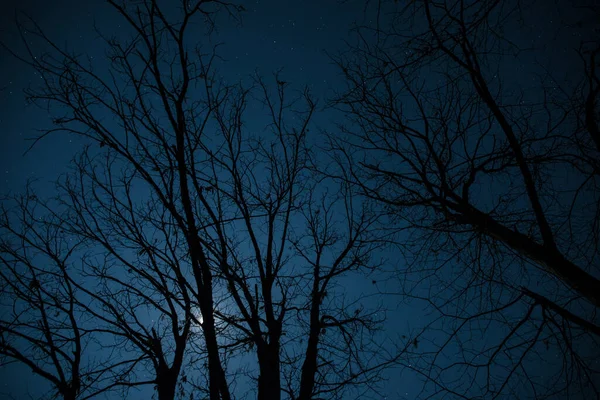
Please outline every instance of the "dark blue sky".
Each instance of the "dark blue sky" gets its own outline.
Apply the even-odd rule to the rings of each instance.
[[[257,71],[267,76],[280,69],[288,81],[299,87],[308,84],[324,106],[330,88],[340,76],[325,52],[336,52],[348,36],[348,30],[355,21],[364,21],[361,2],[354,1],[345,3],[310,1],[297,2],[277,1],[254,1],[249,3],[241,24],[228,18],[220,22],[215,41],[223,43],[219,51],[226,61],[222,66],[223,76],[232,81],[247,77]],[[52,180],[80,147],[80,143],[73,143],[73,138],[57,135],[43,142],[24,157],[22,155],[31,143],[23,140],[35,134],[34,130],[43,128],[48,121],[46,114],[34,106],[26,106],[22,90],[29,85],[34,85],[39,78],[34,71],[3,53],[0,62],[3,90],[0,95],[2,133],[0,137],[3,156],[0,165],[3,187],[9,189],[19,189],[26,179]],[[94,22],[102,32],[118,35],[125,25],[109,6],[100,1],[59,0],[50,2],[28,0],[19,2],[7,1],[1,3],[0,20],[2,40],[23,52],[23,47],[14,27],[14,14],[17,9],[25,12],[35,19],[54,41],[77,51],[85,51],[98,60],[103,56],[102,44],[93,28]]]
[[[340,49],[353,23],[365,20],[360,2],[345,3],[314,1],[292,2],[271,0],[248,2],[242,21],[224,18],[219,21],[213,43],[222,43],[218,53],[224,60],[218,68],[220,74],[229,82],[247,79],[257,72],[269,79],[272,74],[281,69],[281,76],[298,90],[307,84],[322,109],[341,77],[326,53],[333,53]],[[52,123],[47,112],[25,102],[23,88],[35,85],[40,78],[32,69],[2,52],[0,59],[0,74],[4,90],[0,93],[0,150],[1,192],[20,192],[27,180],[36,180],[35,186],[41,196],[54,196],[54,179],[59,175],[68,171],[70,161],[86,142],[65,134],[57,134],[46,138],[24,155],[32,142],[26,140]],[[97,68],[101,70],[105,61],[103,43],[93,29],[94,23],[103,33],[121,35],[127,32],[121,16],[117,15],[111,7],[101,1],[58,0],[50,2],[38,1],[2,2],[0,12],[1,40],[21,54],[25,54],[23,45],[14,25],[15,10],[23,11],[32,17],[53,41],[77,52],[84,52],[98,61]],[[46,385],[30,374],[29,369],[19,365],[14,365],[2,375],[3,390],[23,396],[26,392],[36,395],[47,390]],[[316,114],[313,121],[322,129],[332,128],[335,121],[331,112]],[[147,399],[153,391],[150,387],[140,392],[131,392],[130,398]],[[355,293],[363,291],[362,282],[348,281],[346,286]],[[390,320],[391,326],[401,325],[407,328],[405,315]],[[269,121],[249,118],[249,124],[259,129]],[[409,393],[409,389],[403,385],[402,392]],[[396,387],[392,386],[389,393],[396,393]]]
[[[266,76],[281,69],[283,78],[298,88],[308,84],[322,107],[342,81],[339,71],[328,56],[344,49],[344,40],[355,40],[347,34],[354,22],[370,24],[373,16],[363,14],[364,2],[356,0],[341,2],[333,0],[305,1],[260,0],[244,3],[247,10],[242,16],[242,23],[225,19],[219,22],[215,41],[224,43],[219,52],[226,60],[220,68],[225,79],[231,82],[248,77],[256,71]],[[66,171],[70,160],[82,147],[84,141],[64,134],[53,135],[38,143],[28,154],[23,153],[32,144],[24,139],[36,136],[36,129],[42,129],[50,124],[49,114],[35,106],[26,105],[22,89],[40,80],[34,71],[0,50],[0,144],[0,192],[21,191],[27,179],[37,179],[41,195],[52,196],[53,182],[58,175]],[[103,48],[93,28],[95,23],[101,31],[118,35],[125,30],[123,22],[111,7],[98,0],[83,1],[71,0],[39,1],[24,0],[19,2],[5,1],[0,4],[0,39],[19,52],[24,49],[14,28],[13,17],[16,9],[24,11],[37,21],[52,40],[78,52],[84,52],[103,62]],[[536,14],[528,16],[526,26],[507,26],[506,31],[524,44],[533,44],[542,51],[531,56],[504,60],[500,68],[515,78],[507,84],[524,87],[539,85],[539,63],[548,68],[558,82],[567,82],[574,66],[573,50],[590,23],[575,24],[586,18],[575,11],[565,12],[559,6],[549,5]],[[393,296],[388,307],[393,310],[388,327],[399,335],[421,325],[423,312],[418,306],[396,308]],[[420,388],[414,377],[393,375],[388,388],[389,398],[414,399]],[[340,115],[329,110],[318,113],[313,122],[321,129],[335,131],[335,123],[340,121]],[[365,282],[348,282],[348,290],[360,292]],[[15,378],[22,370],[14,369],[11,378]],[[258,127],[262,121],[253,121]]]
[[[229,19],[220,22],[216,41],[223,42],[220,53],[226,61],[221,68],[224,76],[231,81],[250,76],[255,70],[266,76],[282,68],[286,79],[299,86],[308,84],[323,106],[341,81],[340,74],[326,53],[335,54],[344,47],[344,40],[354,41],[347,31],[356,23],[373,23],[373,16],[364,15],[364,1],[264,1],[249,2],[241,24]],[[35,129],[43,129],[48,121],[47,114],[35,107],[26,105],[22,91],[24,87],[35,84],[39,78],[33,70],[4,53],[0,60],[0,71],[2,78],[0,101],[2,132],[0,143],[3,157],[0,161],[3,187],[10,189],[19,188],[26,179],[51,180],[80,147],[80,143],[73,143],[73,138],[56,135],[37,146],[23,158],[23,152],[32,144],[24,140],[35,135]],[[541,73],[538,63],[547,68],[561,84],[568,80],[573,68],[579,67],[573,50],[590,28],[589,16],[579,10],[549,3],[546,7],[534,8],[536,14],[527,16],[527,26],[506,26],[505,34],[525,46],[535,46],[542,51],[529,55],[521,54],[519,60],[504,59],[502,69],[513,75],[509,85],[522,86],[532,81],[532,90],[537,83],[535,74]],[[125,25],[109,6],[99,1],[56,0],[51,2],[27,0],[18,2],[5,0],[0,6],[0,33],[2,40],[20,51],[24,51],[13,22],[16,9],[31,15],[57,44],[65,44],[72,49],[86,52],[101,60],[103,56],[102,44],[93,28],[95,23],[101,31],[117,35]]]

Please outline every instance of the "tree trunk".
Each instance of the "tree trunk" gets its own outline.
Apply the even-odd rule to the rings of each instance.
[[[214,316],[212,310],[206,310],[209,312],[203,312],[203,331],[207,348],[208,358],[209,380],[209,386],[210,400],[229,400],[231,399],[224,372],[221,363],[218,348],[217,336],[216,336]]]
[[[258,352],[260,374],[258,378],[258,400],[280,400],[281,396],[280,369],[280,362],[279,355],[280,347],[278,342],[262,345]]]
[[[302,368],[300,387],[300,392],[297,400],[310,400],[314,389],[315,379],[315,375],[317,371],[317,363],[319,336],[321,328],[319,317],[320,312],[319,307],[319,301],[318,284],[315,282],[313,289],[313,295],[311,312],[310,331],[305,354],[305,359]]]
[[[158,400],[174,400],[175,396],[176,387],[177,381],[177,375],[173,374],[171,370],[167,369],[167,370],[158,374],[157,380],[157,384]]]

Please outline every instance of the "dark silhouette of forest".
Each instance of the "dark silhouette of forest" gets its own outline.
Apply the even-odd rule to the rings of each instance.
[[[218,46],[200,46],[195,40],[199,28],[209,38],[221,16],[244,19],[244,7],[234,2],[204,0],[169,4],[150,0],[130,2],[108,0],[118,18],[129,27],[130,35],[103,33],[109,69],[99,72],[84,54],[74,53],[52,41],[33,20],[21,15],[17,23],[44,48],[44,55],[23,54],[4,48],[44,78],[25,92],[29,100],[52,111],[53,124],[36,139],[33,147],[60,131],[85,139],[69,173],[56,180],[56,196],[42,197],[32,185],[2,198],[0,225],[0,369],[21,363],[52,388],[48,398],[79,399],[134,396],[137,388],[152,387],[157,399],[311,399],[384,398],[387,379],[419,379],[419,399],[600,398],[600,325],[597,313],[600,302],[600,37],[582,37],[573,62],[574,76],[562,85],[541,62],[530,88],[505,69],[506,62],[533,53],[543,58],[543,49],[522,47],[522,31],[507,31],[506,26],[527,28],[527,14],[541,5],[522,1],[366,1],[365,6],[381,10],[382,19],[349,32],[347,47],[330,56],[346,82],[331,99],[317,99],[308,88],[287,83],[284,72],[231,83],[217,69]],[[426,309],[426,323],[410,333],[386,330],[388,309],[405,302]],[[335,131],[320,131],[313,121],[324,103],[343,117]],[[247,127],[249,105],[261,105],[269,124],[258,134]],[[579,5],[581,13],[600,20],[599,8],[591,2]],[[350,280],[365,281],[361,294],[346,289]]]

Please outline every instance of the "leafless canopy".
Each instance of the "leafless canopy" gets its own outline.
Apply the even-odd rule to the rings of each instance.
[[[597,313],[600,302],[599,222],[600,218],[600,89],[599,68],[600,44],[597,30],[585,30],[585,17],[597,22],[598,8],[582,6],[583,21],[555,21],[556,32],[529,31],[531,16],[559,6],[565,19],[574,14],[567,4],[518,1],[423,1],[370,2],[379,19],[376,26],[357,29],[358,43],[335,59],[349,84],[334,103],[350,118],[341,126],[346,135],[337,135],[330,140],[338,162],[351,172],[347,178],[361,195],[380,203],[380,211],[401,228],[410,228],[411,235],[402,233],[397,240],[409,266],[400,266],[402,293],[430,302],[437,320],[431,325],[429,343],[421,346],[423,358],[411,367],[426,380],[423,395],[473,398],[576,397],[595,398],[600,396],[598,358],[600,327]],[[578,50],[566,49],[559,57],[573,57],[567,80],[563,78],[557,64],[545,64],[562,48],[543,48],[531,38],[543,33],[561,43],[562,34],[572,37],[583,30]]]
[[[42,47],[28,46],[30,57],[19,56],[42,76],[43,84],[28,91],[29,98],[55,115],[53,128],[46,133],[62,132],[80,137],[88,145],[74,161],[72,172],[59,180],[57,206],[45,208],[52,220],[40,224],[50,233],[29,244],[5,217],[2,227],[19,240],[2,242],[2,269],[20,277],[19,267],[29,271],[13,284],[10,300],[26,308],[39,301],[38,314],[57,307],[62,320],[32,328],[16,310],[2,316],[2,356],[29,364],[39,356],[37,348],[21,354],[16,352],[23,329],[35,329],[31,337],[46,363],[55,356],[49,337],[66,323],[70,333],[64,340],[76,347],[74,360],[62,345],[65,361],[54,361],[54,369],[67,362],[71,376],[55,378],[31,366],[66,398],[88,398],[107,391],[123,390],[122,394],[153,384],[159,399],[187,398],[232,399],[254,392],[259,399],[339,398],[343,395],[376,396],[382,369],[395,363],[399,353],[385,343],[378,329],[386,316],[375,304],[343,289],[343,280],[370,273],[381,263],[374,255],[386,242],[369,201],[351,197],[350,185],[321,177],[311,147],[309,128],[317,104],[307,89],[296,92],[277,74],[271,84],[258,77],[246,83],[229,84],[219,77],[219,57],[208,39],[216,15],[236,15],[243,7],[219,1],[180,2],[179,8],[161,8],[159,1],[125,2],[108,1],[129,27],[129,40],[103,36],[108,50],[104,61],[78,56],[56,45],[29,19],[20,27]],[[50,246],[62,236],[74,239],[78,246],[65,250],[75,261],[67,269],[61,252],[46,250],[46,256],[56,261],[55,276],[66,299],[56,302],[44,280],[34,277],[41,259],[15,258],[25,247]],[[26,230],[37,215],[27,213],[18,224]],[[67,396],[59,386],[65,383],[77,385]],[[90,345],[82,349],[80,336],[94,338]],[[2,273],[2,285],[11,285],[11,276]],[[104,356],[96,364],[87,364],[94,354]],[[89,320],[83,327],[72,309]],[[87,384],[78,383],[84,370]]]

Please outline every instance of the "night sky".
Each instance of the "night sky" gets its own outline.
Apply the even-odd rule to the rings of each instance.
[[[328,54],[334,55],[345,49],[344,40],[354,41],[348,31],[356,24],[373,24],[375,17],[364,13],[365,7],[361,1],[294,2],[258,1],[249,3],[241,22],[226,19],[219,26],[216,42],[222,42],[221,54],[224,58],[223,74],[232,80],[247,77],[256,71],[268,75],[281,69],[291,83],[310,86],[324,106],[342,80],[339,71],[333,64]],[[0,63],[3,80],[1,96],[3,157],[0,161],[4,186],[10,190],[20,188],[25,180],[33,178],[43,181],[54,179],[57,168],[62,168],[79,149],[80,144],[72,143],[73,138],[55,136],[36,147],[24,157],[22,155],[31,143],[23,140],[30,137],[35,129],[42,129],[47,115],[24,102],[23,88],[36,83],[35,72],[8,56],[3,56]],[[539,9],[527,18],[527,26],[505,27],[524,45],[534,46],[542,51],[538,54],[524,54],[518,59],[505,59],[502,66],[514,78],[509,84],[521,85],[536,80],[531,72],[540,72],[536,62],[550,67],[557,80],[563,82],[569,79],[569,73],[576,65],[573,52],[582,36],[591,30],[590,16],[577,9],[560,7],[560,2]],[[2,40],[22,52],[23,47],[14,27],[15,10],[20,10],[31,16],[58,43],[66,44],[73,49],[85,49],[92,57],[103,58],[103,49],[93,45],[101,43],[93,29],[94,24],[108,32],[118,34],[122,24],[109,6],[96,1],[86,2],[61,0],[49,2],[28,1],[2,1],[1,23]],[[320,114],[325,122],[333,120]]]
[[[228,79],[235,80],[251,76],[256,70],[267,76],[282,69],[287,79],[300,87],[308,84],[324,105],[329,91],[340,77],[326,52],[336,52],[342,44],[354,22],[363,22],[362,5],[354,2],[344,4],[309,2],[296,3],[259,1],[250,3],[241,22],[226,18],[218,28],[217,42],[224,43],[219,52],[226,61],[221,69]],[[21,156],[31,143],[20,139],[30,137],[32,130],[42,128],[46,116],[34,107],[25,107],[22,91],[23,87],[34,85],[39,76],[9,57],[1,57],[2,76],[6,77],[1,96],[3,114],[2,119],[3,128],[2,147],[6,152],[2,160],[3,182],[9,189],[20,188],[24,180],[34,177],[42,181],[54,178],[54,173],[47,177],[46,172],[64,166],[76,152],[81,144],[72,143],[72,138],[56,136],[38,146],[25,156]],[[84,49],[97,59],[103,58],[103,49],[98,47],[101,43],[93,28],[94,24],[110,33],[118,34],[124,24],[109,6],[98,2],[65,1],[51,2],[3,2],[1,15],[2,21],[2,40],[18,49],[23,49],[14,27],[15,10],[21,10],[33,17],[57,43],[66,43],[71,49]],[[58,160],[54,157],[59,154],[65,158]]]
[[[322,143],[325,131],[335,135],[337,124],[343,122],[343,115],[327,106],[337,90],[343,89],[343,76],[331,57],[347,50],[347,42],[354,43],[357,38],[348,33],[355,24],[373,26],[376,18],[372,1],[365,14],[365,1],[312,0],[296,1],[259,0],[244,3],[246,10],[239,21],[224,16],[217,20],[217,30],[212,41],[223,43],[218,52],[224,59],[216,70],[229,82],[247,79],[256,72],[269,79],[276,71],[297,90],[308,84],[319,105],[315,118],[312,141]],[[30,85],[35,86],[40,78],[32,69],[0,49],[0,192],[19,193],[26,182],[32,179],[40,197],[52,197],[55,193],[54,182],[58,176],[68,171],[70,161],[87,142],[60,132],[45,138],[24,154],[33,142],[26,140],[50,125],[51,118],[45,110],[27,104],[22,90]],[[549,6],[536,8],[538,12],[527,15],[526,24],[507,25],[504,30],[523,45],[535,46],[540,51],[514,58],[504,58],[499,69],[513,80],[506,80],[506,85],[523,88],[532,87],[529,96],[536,97],[535,87],[539,85],[540,65],[549,68],[558,83],[568,85],[576,65],[573,50],[591,27],[586,15],[575,9],[566,9],[559,3],[548,2]],[[6,0],[0,3],[0,40],[22,55],[24,47],[14,25],[15,10],[23,11],[32,17],[55,43],[97,59],[100,69],[105,61],[103,44],[93,29],[94,23],[100,31],[117,35],[126,34],[125,24],[112,8],[101,1],[51,0]],[[418,302],[407,303],[395,296],[390,296],[385,306],[389,311],[386,329],[398,337],[414,335],[427,322],[424,305]],[[35,388],[37,378],[28,377],[27,368],[11,366],[0,371],[1,393],[11,393],[17,398],[26,398],[27,390],[34,396],[44,389]],[[392,369],[389,373],[391,379],[385,389],[389,399],[406,399],[425,398],[432,393],[420,393],[421,385],[413,375]],[[346,290],[358,293],[373,290],[371,282],[351,280],[346,283]],[[151,389],[132,393],[130,398],[148,399]],[[248,122],[258,130],[267,123],[259,118]],[[386,291],[391,289],[382,285],[378,288]],[[544,367],[540,366],[539,373],[544,375]],[[553,81],[542,83],[551,87]]]

